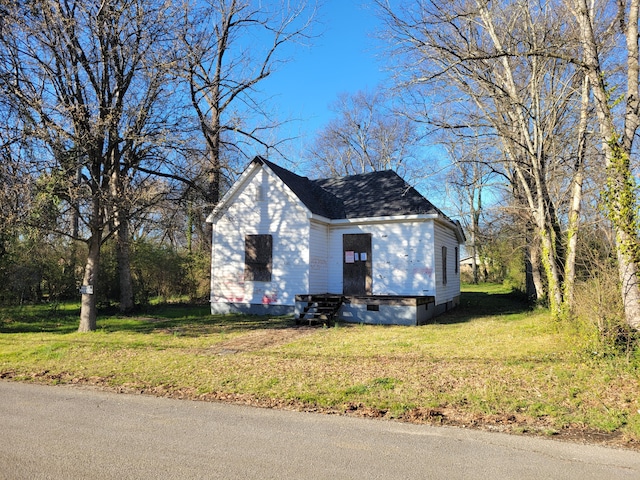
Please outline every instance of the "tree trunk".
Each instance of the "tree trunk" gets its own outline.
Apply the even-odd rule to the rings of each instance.
[[[117,226],[116,239],[117,258],[119,278],[120,296],[119,312],[124,313],[130,313],[134,308],[134,303],[133,284],[131,272],[130,249],[130,235],[128,225],[128,221],[124,218],[122,211],[119,211],[119,225]]]
[[[605,156],[608,169],[608,191],[606,203],[609,217],[616,233],[616,249],[621,290],[622,301],[627,324],[636,329],[640,328],[640,293],[637,262],[638,244],[636,227],[638,220],[635,211],[635,196],[630,178],[631,172],[628,165],[620,169],[621,156],[628,158],[629,152],[621,152],[618,147],[607,149]]]
[[[472,266],[473,284],[478,284],[479,282],[479,267],[477,263],[477,248],[475,244],[475,242],[472,246]]]
[[[576,273],[575,266],[580,218],[580,206],[582,199],[582,190],[583,176],[582,167],[577,171],[573,182],[571,204],[568,221],[567,241],[564,274],[563,296],[566,313],[571,315],[574,309],[574,297],[575,277]]]
[[[112,150],[113,159],[111,163],[114,167],[111,175],[110,188],[112,209],[111,213],[116,242],[116,255],[119,279],[119,309],[120,313],[127,313],[133,310],[134,304],[130,257],[129,211],[127,207],[128,200],[124,183],[127,175],[120,172],[119,166],[121,163],[121,154],[114,145]]]
[[[548,290],[549,304],[552,316],[556,319],[559,319],[562,311],[562,298],[561,287],[558,268],[555,256],[555,244],[550,229],[540,229],[539,233],[541,240],[541,245],[542,253],[541,258],[543,267],[546,273],[546,277],[548,282]]]
[[[472,189],[469,198],[470,212],[472,224],[471,229],[472,259],[473,281],[474,284],[478,284],[479,280],[477,260],[478,258],[478,249],[477,245],[481,210],[482,210],[482,187],[481,184],[478,188],[478,202],[477,209],[474,203],[475,197],[473,193],[474,189]]]
[[[69,285],[77,286],[76,279],[76,273],[80,263],[78,248],[78,243],[80,236],[80,208],[79,201],[75,201],[73,204],[71,219],[71,226],[72,230],[69,255],[70,268],[68,273],[69,277]],[[76,170],[76,185],[80,185],[82,180],[82,171],[79,165]]]
[[[636,329],[640,328],[640,290],[638,282],[638,270],[635,252],[637,248],[637,216],[635,212],[636,198],[629,161],[634,138],[639,124],[638,111],[640,99],[638,89],[639,60],[638,55],[638,15],[640,4],[639,0],[632,0],[629,6],[625,32],[627,51],[626,63],[627,75],[626,108],[624,116],[624,130],[622,134],[617,133],[610,97],[610,93],[602,67],[593,25],[594,19],[593,7],[587,4],[587,0],[575,0],[574,14],[579,24],[584,56],[583,65],[591,83],[600,130],[607,171],[607,176],[604,195],[608,215],[613,225],[616,235],[616,249],[621,290],[621,294],[626,323]]]
[[[97,285],[100,266],[100,257],[104,224],[103,223],[103,205],[101,199],[101,192],[97,185],[93,184],[91,195],[91,212],[89,220],[89,226],[91,233],[88,243],[88,254],[85,266],[82,286],[86,290],[82,293],[79,332],[86,332],[96,330],[97,310]],[[101,160],[100,155],[95,155],[99,158],[91,163],[91,172],[94,178],[99,178],[99,174],[101,170]]]
[[[574,292],[576,271],[575,266],[580,220],[584,175],[584,160],[586,153],[588,120],[590,102],[589,98],[590,88],[589,79],[586,75],[582,82],[581,105],[581,111],[578,134],[578,143],[577,154],[574,167],[574,176],[572,184],[572,191],[570,208],[568,218],[566,254],[564,272],[563,294],[566,312],[570,317],[573,313],[575,305]]]
[[[527,274],[527,295],[530,302],[535,303],[540,302],[545,296],[544,281],[543,283],[541,272],[541,265],[539,243],[535,241],[529,244],[527,251],[528,266],[530,270]],[[530,238],[534,238],[534,236],[530,234]]]
[[[79,332],[87,332],[96,330],[97,326],[97,314],[96,285],[99,271],[102,230],[98,229],[93,231],[92,235],[89,241],[89,251],[85,267],[83,281],[83,287],[90,290],[82,293]]]
[[[637,265],[626,249],[621,245],[629,245],[629,242],[638,240],[628,238],[627,232],[619,231],[617,235],[617,253],[622,299],[624,308],[625,318],[628,325],[637,330],[640,330],[640,290],[638,284],[638,272]]]

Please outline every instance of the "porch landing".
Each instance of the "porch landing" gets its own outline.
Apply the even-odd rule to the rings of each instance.
[[[335,318],[345,322],[388,325],[403,325],[412,326],[425,324],[435,316],[455,305],[446,304],[435,306],[435,296],[351,296],[338,294],[343,300]],[[295,295],[295,318],[304,318],[305,313],[309,310],[309,305],[317,295],[305,294]],[[333,294],[321,294],[328,296]]]

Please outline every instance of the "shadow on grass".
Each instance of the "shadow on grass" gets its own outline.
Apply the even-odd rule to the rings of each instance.
[[[216,315],[211,314],[208,305],[160,305],[146,308],[135,315],[127,317],[117,316],[101,319],[98,323],[98,329],[106,332],[127,331],[139,333],[164,333],[182,336],[195,336],[219,333],[228,333],[238,331],[248,331],[260,329],[281,329],[295,326],[295,322],[292,316],[276,317],[238,314]]]
[[[205,334],[264,329],[280,329],[296,325],[292,317],[279,317],[236,315],[211,315],[208,305],[176,304],[165,304],[139,308],[134,314],[126,316],[117,314],[115,309],[100,309],[97,324],[97,331],[108,332],[162,333],[184,336],[196,336]],[[46,332],[50,333],[67,334],[76,332],[78,328],[80,310],[66,305],[62,307],[50,305],[31,305],[18,307],[0,307],[0,333],[7,334]]]
[[[40,304],[36,305],[10,306],[0,307],[0,333],[32,333],[45,332],[65,334],[72,333],[78,330],[80,309],[79,306],[68,304]]]
[[[445,324],[464,323],[477,318],[485,316],[508,315],[529,312],[530,308],[526,300],[526,296],[519,292],[501,293],[473,292],[462,292],[459,306],[452,310],[434,318],[432,323]]]
[[[127,332],[147,334],[160,333],[183,336],[190,336],[262,329],[281,329],[295,327],[295,322],[292,316],[277,317],[235,314],[223,315],[211,315],[208,305],[178,304],[160,304],[140,308],[134,314],[127,316],[119,315],[115,309],[103,309],[99,311],[97,330],[104,332]],[[77,332],[80,310],[78,304],[44,304],[15,307],[0,307],[0,333],[7,334],[46,332],[50,333],[67,334]],[[431,323],[440,324],[464,323],[479,317],[523,313],[530,310],[524,296],[518,293],[495,293],[475,292],[462,292],[460,306],[433,319]]]

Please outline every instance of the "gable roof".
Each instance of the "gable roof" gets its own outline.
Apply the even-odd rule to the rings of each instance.
[[[343,177],[313,180],[298,175],[258,156],[252,161],[266,166],[282,180],[311,212],[329,219],[344,219],[389,216],[431,214],[442,216],[446,220],[454,223],[430,202],[402,179],[398,174],[391,170],[379,171]]]

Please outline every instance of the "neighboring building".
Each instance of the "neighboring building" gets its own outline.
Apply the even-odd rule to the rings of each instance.
[[[473,256],[465,256],[460,261],[460,266],[461,280],[464,282],[473,282],[474,278],[473,274],[474,268]],[[486,281],[488,276],[489,260],[476,255],[475,260],[475,265],[477,269],[478,275],[481,280]]]
[[[211,299],[211,313],[241,312],[274,315],[291,314],[302,315],[313,301],[312,295],[332,293],[343,299],[337,318],[355,322],[416,325],[458,304],[460,293],[459,250],[465,239],[460,224],[447,217],[393,171],[380,171],[338,178],[314,180],[299,176],[260,157],[256,157],[206,220],[213,225]]]
[[[460,259],[460,270],[463,277],[465,276],[469,278],[473,278],[474,262],[474,256],[466,256]],[[481,267],[480,257],[476,254],[475,260],[475,264],[478,269]]]

